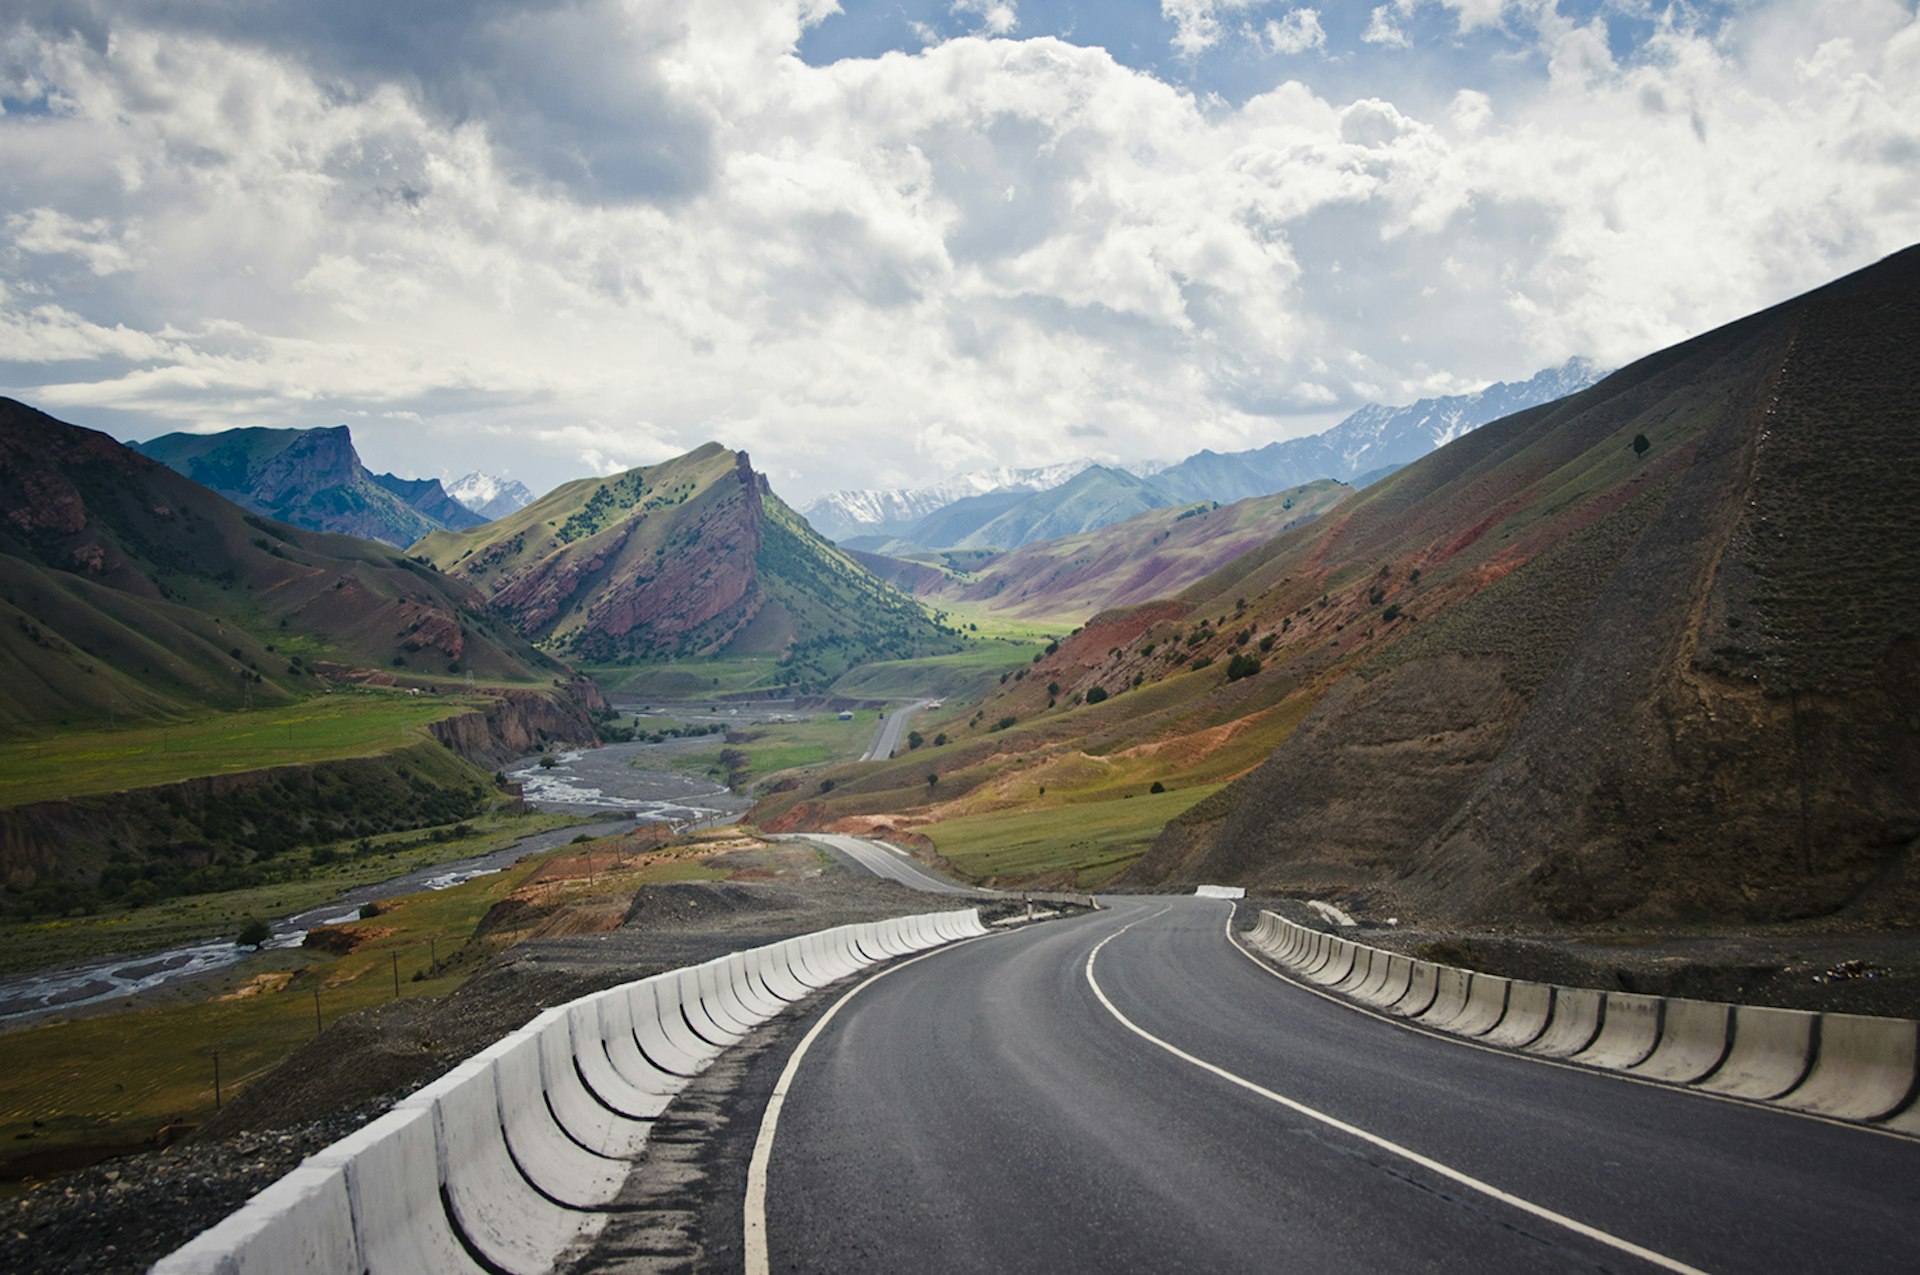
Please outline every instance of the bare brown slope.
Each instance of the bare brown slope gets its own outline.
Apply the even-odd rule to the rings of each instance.
[[[1915,674],[1920,594],[1920,521],[1907,490],[1920,466],[1920,253],[1911,250],[1837,284],[1640,362],[1575,398],[1490,425],[1412,466],[1340,512],[1338,524],[1246,558],[1188,599],[1207,610],[1232,593],[1267,601],[1307,580],[1333,594],[1356,585],[1422,620],[1379,640],[1384,608],[1370,618],[1354,669],[1257,773],[1168,831],[1130,877],[1138,884],[1225,880],[1279,890],[1368,890],[1399,908],[1469,920],[1614,917],[1781,918],[1853,908],[1876,920],[1913,920],[1920,901],[1912,859],[1920,822],[1920,677]]]
[[[466,587],[370,541],[301,530],[243,511],[207,489],[101,433],[67,425],[15,401],[0,400],[0,671],[0,726],[33,730],[135,717],[160,717],[301,696],[321,689],[312,660],[444,675],[471,670],[488,679],[546,683],[564,671],[486,613],[482,600]],[[282,644],[305,658],[291,661]]]

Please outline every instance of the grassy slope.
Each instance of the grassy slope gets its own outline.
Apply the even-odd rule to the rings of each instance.
[[[392,692],[344,690],[333,695],[188,720],[170,726],[135,725],[113,730],[67,730],[42,739],[0,743],[0,807],[157,785],[202,776],[255,770],[265,766],[371,755],[420,740],[419,727],[484,705],[486,701],[461,697],[414,697]]]

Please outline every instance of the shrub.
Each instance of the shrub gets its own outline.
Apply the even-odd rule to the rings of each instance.
[[[1096,686],[1089,689],[1085,695],[1085,704],[1095,705],[1105,701],[1109,696],[1103,687]]]
[[[1237,653],[1230,659],[1227,669],[1227,681],[1232,682],[1258,673],[1262,666],[1260,659],[1254,656],[1243,653]]]
[[[948,741],[948,736],[944,732],[937,734],[933,742],[935,747],[944,746]]]
[[[1149,790],[1150,794],[1160,794],[1165,792],[1166,788],[1163,782],[1157,780],[1152,783]]]
[[[248,918],[243,924],[235,940],[236,945],[258,948],[265,944],[273,935],[267,923],[257,918]]]
[[[1391,604],[1383,610],[1382,617],[1383,621],[1391,622],[1399,617],[1401,610],[1398,604]]]

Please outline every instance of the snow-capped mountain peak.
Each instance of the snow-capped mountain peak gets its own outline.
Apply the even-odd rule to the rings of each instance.
[[[524,484],[508,477],[475,472],[445,484],[446,491],[454,500],[480,516],[492,520],[514,512],[531,502],[533,494]]]

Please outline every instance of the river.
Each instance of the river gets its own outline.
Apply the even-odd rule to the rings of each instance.
[[[710,823],[735,816],[750,803],[715,782],[646,764],[665,750],[696,746],[699,741],[677,741],[661,744],[630,743],[554,754],[555,765],[543,768],[537,755],[515,763],[506,773],[523,783],[529,808],[599,817],[595,822],[528,836],[491,853],[443,862],[349,890],[331,902],[272,920],[268,948],[299,947],[311,927],[354,920],[364,902],[452,886],[506,868],[525,855],[559,847],[582,835],[604,836],[630,829],[638,822]],[[212,936],[158,952],[104,958],[0,979],[0,1023],[135,995],[177,980],[207,975],[237,964],[255,951],[235,944],[230,936]]]

